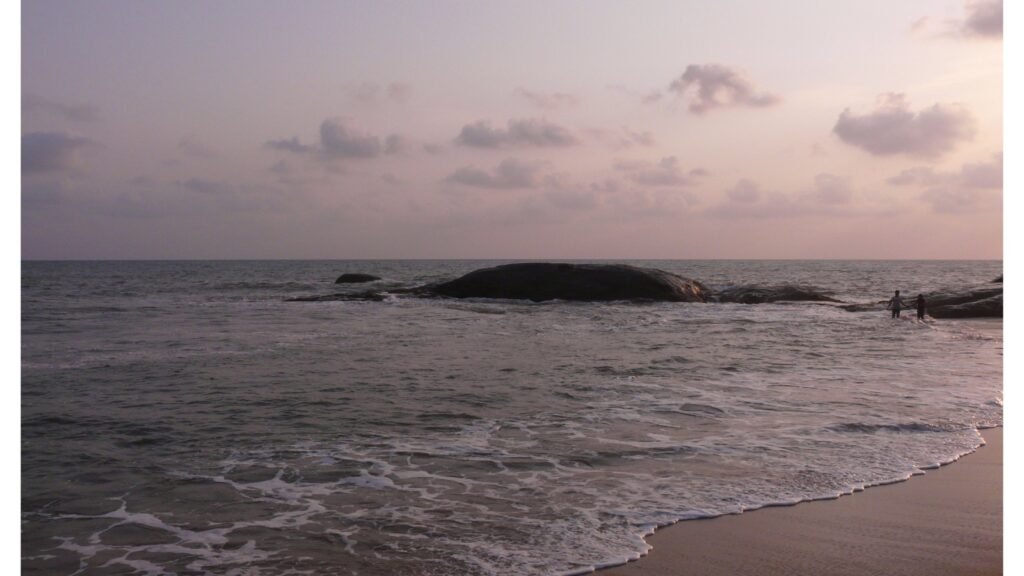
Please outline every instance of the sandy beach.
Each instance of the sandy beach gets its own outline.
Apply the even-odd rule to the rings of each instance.
[[[654,549],[641,560],[602,571],[607,576],[666,575],[875,575],[986,575],[1002,573],[1002,479],[1003,467],[1002,428],[983,430],[986,445],[958,461],[900,483],[876,487],[837,499],[764,509],[711,519],[682,522],[658,531],[648,539]]]

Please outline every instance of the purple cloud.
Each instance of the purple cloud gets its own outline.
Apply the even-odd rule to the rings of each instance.
[[[780,96],[765,92],[759,92],[752,83],[738,71],[720,64],[708,64],[706,65],[689,65],[681,76],[671,83],[668,89],[681,97],[688,97],[690,112],[699,115],[716,108],[739,107],[752,107],[757,108],[775,105],[781,100]]]
[[[22,172],[26,174],[67,171],[78,166],[80,159],[80,151],[96,144],[87,138],[75,136],[62,132],[34,132],[22,135]]]
[[[580,103],[580,98],[572,94],[559,92],[536,92],[524,89],[518,89],[517,94],[526,100],[531,104],[543,110],[556,110],[575,107]]]
[[[933,184],[941,180],[938,174],[934,169],[927,167],[915,167],[904,170],[899,174],[886,179],[886,182],[895,186],[903,186]]]
[[[342,159],[368,159],[377,157],[383,154],[394,154],[408,149],[408,142],[402,135],[392,134],[386,137],[382,143],[381,137],[363,132],[350,126],[347,121],[339,118],[328,118],[321,123],[319,131],[320,142],[318,146],[303,144],[297,137],[266,141],[265,146],[272,149],[300,155],[315,154],[322,160],[330,162]]]
[[[508,121],[506,129],[492,128],[488,122],[482,121],[465,125],[455,140],[457,144],[480,148],[499,148],[512,146],[525,147],[566,147],[578,144],[579,140],[567,129],[557,124],[541,119],[522,119]]]
[[[530,162],[510,158],[504,160],[492,171],[487,171],[470,166],[459,168],[445,179],[445,181],[471,187],[499,189],[530,188],[536,186],[540,180],[540,172],[544,163]]]
[[[1003,7],[1002,0],[975,0],[967,3],[965,7],[966,14],[960,28],[961,32],[967,36],[991,38],[1001,38],[1003,34]]]
[[[988,162],[964,164],[961,168],[960,175],[960,181],[964,184],[973,188],[996,189],[1003,189],[1003,153],[994,154],[992,161]]]
[[[297,137],[294,137],[290,139],[284,139],[272,140],[265,143],[265,146],[272,149],[289,152],[297,154],[305,154],[313,151],[312,147],[301,143]]]
[[[741,179],[732,187],[725,191],[726,200],[706,211],[710,215],[725,218],[786,218],[809,214],[826,214],[838,216],[852,216],[857,212],[845,206],[852,200],[853,194],[847,182],[836,175],[823,173],[816,175],[813,187],[794,193],[764,192],[757,183],[747,179]]]
[[[880,96],[875,110],[867,114],[857,115],[846,109],[841,113],[833,129],[834,133],[844,142],[862,149],[876,156],[903,154],[922,157],[938,157],[953,149],[958,143],[972,139],[975,133],[975,121],[971,114],[963,107],[957,104],[937,104],[916,113],[911,110],[908,102],[903,94],[890,93]]]
[[[935,170],[929,167],[916,167],[907,169],[885,181],[891,185],[905,187],[916,187],[922,190],[920,198],[930,205],[934,211],[946,213],[973,211],[987,204],[996,206],[992,192],[1003,191],[1003,154],[998,152],[987,162],[971,163],[963,164],[958,171],[944,172]]]
[[[320,137],[323,153],[332,158],[372,158],[378,156],[382,150],[380,139],[376,136],[360,132],[351,128],[342,119],[327,119],[322,122],[320,128]]]
[[[616,165],[617,169],[625,173],[625,177],[637,184],[648,186],[685,186],[690,184],[699,173],[692,170],[688,173],[683,172],[676,156],[663,157],[657,164],[638,162],[621,162]]]
[[[623,128],[621,132],[615,139],[612,146],[617,149],[621,149],[630,148],[635,146],[646,147],[654,147],[657,143],[655,137],[651,132],[647,131],[640,132],[631,130],[627,128]]]

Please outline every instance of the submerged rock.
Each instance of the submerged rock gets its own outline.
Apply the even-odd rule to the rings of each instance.
[[[451,281],[427,286],[422,289],[423,293],[458,298],[485,298],[522,299],[534,301],[559,300],[585,301],[646,300],[692,302],[707,302],[711,292],[699,282],[660,270],[615,264],[518,263],[477,270]]]
[[[714,300],[721,302],[730,302],[748,304],[755,304],[788,301],[804,301],[837,302],[840,301],[819,292],[813,288],[795,285],[768,286],[742,285],[728,288],[714,292]]]
[[[340,301],[384,301],[387,297],[386,293],[373,291],[366,291],[355,293],[338,293],[332,294],[294,297],[285,299],[285,301],[292,302],[317,302]]]
[[[352,283],[362,283],[380,280],[380,277],[368,274],[360,273],[344,273],[335,280],[335,284]]]
[[[846,304],[838,307],[848,311],[853,312],[882,311],[886,310],[887,301],[884,300],[870,303],[860,303]]]

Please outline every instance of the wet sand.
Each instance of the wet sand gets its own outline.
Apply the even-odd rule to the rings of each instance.
[[[990,575],[1002,573],[1003,502],[1002,497],[1003,463],[1002,428],[981,431],[987,444],[959,461],[899,483],[876,487],[837,499],[764,509],[711,519],[687,521],[660,530],[647,539],[654,549],[638,561],[601,571],[602,576],[673,575],[728,576],[752,574],[761,575]]]

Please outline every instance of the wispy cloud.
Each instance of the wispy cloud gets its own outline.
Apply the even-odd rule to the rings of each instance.
[[[637,184],[645,186],[685,186],[691,184],[704,173],[702,169],[697,169],[684,172],[676,156],[663,157],[658,163],[640,162],[620,162],[615,165],[616,170],[623,172],[627,179]]]
[[[63,132],[35,132],[22,135],[22,172],[27,174],[53,172],[61,172],[80,167],[80,151],[97,144],[88,138],[73,135]]]
[[[96,122],[99,118],[99,113],[96,107],[88,105],[69,105],[50,100],[36,94],[29,93],[22,95],[22,113],[33,112],[40,112],[73,122],[86,123]]]
[[[480,148],[524,147],[567,147],[579,144],[579,139],[565,127],[542,119],[531,118],[508,121],[507,128],[493,128],[487,121],[480,121],[470,124],[464,125],[459,134],[455,139],[456,143],[464,146]]]
[[[365,133],[351,127],[342,119],[329,119],[322,122],[320,128],[320,138],[322,149],[325,155],[332,158],[372,158],[378,156],[382,150],[380,139],[376,136]]]
[[[200,140],[194,135],[189,135],[179,140],[177,147],[184,155],[192,158],[203,159],[214,159],[219,157],[219,153],[215,150]]]
[[[276,150],[289,152],[297,154],[305,154],[313,151],[313,147],[301,143],[297,137],[294,137],[289,139],[281,139],[268,141],[264,144],[269,148]]]
[[[386,89],[386,93],[388,98],[394,101],[401,102],[405,102],[409,100],[413,93],[413,88],[411,84],[397,82],[393,82],[388,85]]]
[[[688,108],[690,112],[699,115],[718,108],[741,107],[761,108],[774,105],[782,100],[779,96],[771,93],[760,91],[738,70],[719,64],[707,64],[705,65],[689,65],[681,76],[671,83],[669,90],[688,100]]]
[[[852,192],[847,182],[843,179],[837,176],[826,173],[822,173],[815,176],[815,182],[814,186],[805,196],[817,204],[836,206],[848,204],[852,198]]]
[[[379,102],[388,101],[399,103],[406,103],[411,97],[414,89],[410,84],[399,82],[394,82],[384,85],[372,82],[364,82],[348,88],[347,93],[349,98],[357,104],[373,105]]]
[[[398,154],[403,153],[411,149],[411,144],[407,138],[398,134],[390,134],[384,139],[383,150],[384,154]]]
[[[270,140],[264,143],[267,148],[299,155],[313,155],[325,161],[370,159],[385,154],[394,154],[408,149],[408,141],[400,134],[391,134],[384,138],[383,143],[381,138],[358,129],[351,125],[347,120],[339,118],[329,118],[322,122],[319,129],[319,146],[302,143],[298,137]]]
[[[764,190],[754,181],[747,179],[741,179],[734,185],[724,191],[725,200],[705,211],[708,215],[723,218],[769,219],[795,217],[811,214],[826,214],[834,216],[854,216],[864,211],[851,208],[854,193],[846,180],[833,174],[821,173],[815,176],[813,186],[799,192],[787,194],[781,192]]]
[[[975,133],[975,122],[973,116],[962,105],[939,103],[918,112],[913,112],[904,94],[888,93],[880,96],[874,110],[865,114],[855,114],[848,108],[841,113],[833,129],[834,133],[844,142],[862,149],[873,155],[880,156],[900,154],[923,157],[938,157],[952,150],[958,143],[972,139]]]
[[[1003,154],[999,153],[992,156],[990,161],[963,164],[958,171],[938,171],[930,167],[916,167],[905,170],[899,174],[886,179],[887,183],[896,186],[917,188],[921,190],[920,198],[930,205],[935,212],[949,213],[970,212],[986,207],[998,207],[998,194],[1003,188]]]
[[[963,13],[961,17],[944,19],[931,16],[923,16],[914,21],[910,27],[911,33],[925,37],[994,40],[1000,40],[1003,35],[1003,5],[1002,0],[968,0],[964,2]]]
[[[512,158],[504,160],[492,170],[485,170],[470,166],[459,168],[445,179],[448,182],[472,187],[498,189],[532,188],[540,182],[540,174],[544,164],[540,162],[523,161]]]
[[[960,27],[961,32],[967,36],[993,38],[1001,38],[1003,33],[1003,5],[1002,0],[974,0],[966,3],[965,10],[965,16]]]
[[[520,88],[516,93],[521,97],[534,106],[543,110],[551,111],[577,107],[580,103],[580,98],[573,94],[562,92],[538,92]]]

